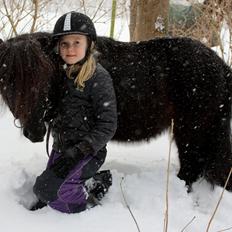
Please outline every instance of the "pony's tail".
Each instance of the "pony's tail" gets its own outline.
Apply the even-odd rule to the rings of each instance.
[[[0,44],[0,92],[4,101],[9,107],[13,114],[15,118],[19,119],[22,125],[24,125],[29,115],[33,113],[33,111],[38,103],[39,98],[43,95],[44,99],[46,97],[51,76],[53,75],[54,68],[52,63],[48,56],[47,57],[40,47],[40,43],[34,40],[25,39],[17,41],[13,40],[4,42],[5,43]]]

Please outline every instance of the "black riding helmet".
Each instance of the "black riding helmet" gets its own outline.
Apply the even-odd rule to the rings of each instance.
[[[55,25],[53,32],[53,40],[57,40],[62,36],[70,34],[81,34],[86,35],[92,40],[90,41],[96,42],[97,37],[95,28],[93,23],[91,19],[87,16],[81,13],[73,11],[72,11],[65,14],[58,19]]]
[[[56,44],[57,42],[62,36],[72,34],[79,34],[86,35],[88,40],[88,45],[86,53],[86,55],[82,60],[77,63],[79,64],[83,64],[87,59],[90,53],[91,47],[92,42],[96,42],[97,38],[96,30],[94,25],[92,21],[88,16],[78,12],[72,11],[61,16],[57,21],[54,28],[53,33],[53,43]]]

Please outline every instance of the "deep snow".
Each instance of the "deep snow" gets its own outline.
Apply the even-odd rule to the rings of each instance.
[[[63,214],[47,207],[37,211],[32,212],[27,209],[32,203],[35,198],[32,192],[32,188],[36,175],[40,174],[45,167],[48,158],[46,154],[45,143],[33,144],[20,134],[20,130],[14,126],[14,121],[10,111],[0,108],[0,140],[1,144],[0,157],[0,231],[5,232],[82,232],[136,232],[137,228],[124,201],[121,190],[121,186],[128,204],[133,213],[142,232],[159,232],[163,231],[165,204],[166,182],[166,174],[168,159],[169,137],[167,132],[149,143],[135,144],[120,144],[111,142],[108,146],[108,156],[102,169],[111,169],[113,174],[113,184],[108,193],[102,201],[102,205],[78,214]],[[204,181],[200,180],[193,186],[193,193],[188,194],[183,181],[179,180],[176,176],[179,167],[177,149],[173,142],[171,152],[171,159],[169,193],[169,217],[168,232],[179,232],[183,230],[187,232],[205,232],[208,224],[221,194],[222,188],[218,187],[212,190],[210,185]],[[226,191],[209,231],[215,232],[232,227],[232,194]],[[123,41],[128,37],[128,32],[124,32],[118,36]],[[98,26],[98,34],[105,35],[105,31]],[[184,227],[194,218],[195,218],[185,230]]]
[[[163,231],[165,204],[166,174],[168,157],[169,137],[167,133],[149,143],[124,145],[111,142],[108,146],[108,154],[107,159],[102,169],[111,168],[113,175],[113,185],[103,200],[102,205],[78,214],[69,215],[58,212],[48,207],[32,212],[27,209],[34,200],[34,196],[32,192],[32,186],[36,176],[44,169],[47,159],[45,148],[45,143],[35,144],[31,143],[20,134],[20,130],[14,126],[12,114],[7,111],[0,114],[0,139],[1,143],[0,160],[0,221],[1,231],[8,232],[40,232],[44,231],[53,232],[65,231],[72,232],[100,232],[104,231],[113,232],[133,232],[138,230],[123,199],[121,188],[142,232]],[[217,187],[213,190],[205,181],[199,181],[195,184],[193,193],[187,194],[184,182],[176,177],[178,169],[177,149],[173,143],[171,153],[170,183],[169,188],[169,218],[168,231],[172,232],[180,231],[195,217],[194,221],[183,231],[194,232],[205,231],[223,188]],[[232,226],[231,214],[232,210],[232,194],[226,191],[212,224],[210,231],[215,232]]]

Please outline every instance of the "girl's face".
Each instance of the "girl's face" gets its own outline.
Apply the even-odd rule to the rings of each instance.
[[[58,45],[59,47],[59,53],[62,59],[64,60],[66,64],[74,64],[78,62],[84,58],[86,53],[87,47],[87,38],[85,35],[75,34],[69,34],[71,35],[66,35],[61,38]]]

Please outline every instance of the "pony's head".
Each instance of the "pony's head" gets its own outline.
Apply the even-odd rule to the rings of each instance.
[[[0,93],[4,102],[9,108],[15,118],[19,120],[20,124],[25,136],[29,138],[33,142],[37,142],[42,141],[46,131],[45,125],[43,119],[46,107],[46,100],[48,92],[50,80],[53,74],[54,68],[50,59],[41,48],[41,44],[38,40],[34,39],[29,35],[24,35],[9,40],[5,42],[0,42]]]

